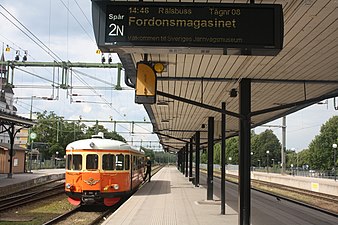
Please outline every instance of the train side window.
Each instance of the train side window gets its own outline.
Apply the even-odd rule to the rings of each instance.
[[[81,170],[82,168],[82,155],[68,155],[67,158],[67,169],[70,170]]]
[[[137,157],[133,156],[133,170],[136,170],[137,166],[137,163],[136,158]]]
[[[69,170],[71,169],[72,161],[72,155],[67,155],[66,162],[66,169]]]
[[[115,155],[111,154],[105,154],[104,156],[103,154],[102,163],[102,169],[105,170],[114,170],[115,168],[114,169],[115,163]]]
[[[129,155],[125,155],[125,170],[129,170],[130,168],[130,156]]]
[[[143,166],[143,162],[142,157],[139,156],[138,159],[138,169],[142,168]]]
[[[89,170],[93,170],[98,169],[98,155],[96,154],[88,154],[86,157],[86,169]]]
[[[120,155],[116,155],[116,170],[124,170],[124,155],[122,154],[118,154]]]

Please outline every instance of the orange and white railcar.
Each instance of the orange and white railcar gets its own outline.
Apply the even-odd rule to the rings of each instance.
[[[125,196],[130,195],[143,182],[144,166],[145,157],[143,152],[137,151],[127,144],[116,140],[104,139],[102,135],[97,135],[89,139],[75,141],[67,145],[66,150],[66,160],[65,191],[68,197],[68,201],[73,205],[86,204],[103,204],[109,206],[113,205]]]

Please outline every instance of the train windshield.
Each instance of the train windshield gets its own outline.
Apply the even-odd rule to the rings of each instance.
[[[113,154],[104,154],[102,160],[103,160],[102,165],[102,169],[105,170],[114,170],[115,168],[115,155]]]
[[[70,170],[81,170],[82,168],[82,155],[72,154],[73,155],[68,155],[67,158],[67,169]]]
[[[98,169],[98,155],[96,154],[88,154],[86,157],[86,169],[89,170],[94,170]]]

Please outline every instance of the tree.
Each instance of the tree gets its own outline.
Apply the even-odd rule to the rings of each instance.
[[[127,141],[120,135],[114,131],[110,132],[102,125],[97,124],[90,127],[88,127],[85,136],[87,138],[91,138],[92,135],[95,135],[99,133],[100,132],[104,133],[104,138],[109,139],[111,139],[121,141],[126,143]]]
[[[239,160],[239,139],[237,135],[236,137],[232,137],[226,140],[226,163],[229,164],[238,164]]]
[[[252,137],[251,145],[251,149],[253,153],[252,158],[253,165],[257,165],[258,164],[258,160],[260,160],[261,166],[270,166],[273,162],[272,158],[276,162],[281,161],[281,145],[278,139],[272,130],[268,129],[263,132],[259,134]],[[267,151],[269,151],[268,155]]]
[[[177,159],[177,156],[173,154],[169,154],[171,153],[160,151],[162,152],[154,152],[155,161],[159,163],[176,163]]]
[[[37,113],[37,124],[32,128],[32,132],[36,132],[37,138],[33,141],[39,143],[45,143],[38,148],[41,153],[43,153],[43,158],[49,158],[54,155],[58,152],[61,158],[65,153],[65,149],[68,144],[74,141],[87,138],[91,138],[92,135],[102,131],[105,135],[105,138],[117,140],[124,142],[127,142],[123,137],[115,132],[110,132],[103,126],[98,124],[91,127],[88,127],[80,121],[76,121],[70,122],[64,121],[63,117],[58,116],[53,112],[49,112],[45,111],[42,113]],[[43,148],[43,146],[48,146],[47,148]]]
[[[141,151],[142,149],[145,153],[145,156],[148,157],[149,156],[153,162],[154,159],[155,161],[155,154],[153,150],[152,149],[144,148],[146,147],[141,147]]]
[[[34,142],[38,142],[45,143],[50,147],[43,152],[44,158],[49,158],[57,152],[61,155],[65,155],[65,149],[66,145],[72,141],[70,141],[71,137],[68,133],[74,133],[74,126],[70,126],[69,124],[64,122],[62,117],[58,117],[54,112],[49,112],[48,115],[46,110],[42,113],[37,113],[37,125],[32,128],[32,132],[34,132],[38,135]],[[39,151],[43,150],[40,147]]]
[[[322,171],[327,170],[331,170],[333,167],[333,151],[332,144],[337,143],[338,141],[338,116],[334,116],[329,119],[326,123],[322,125],[320,130],[320,134],[316,136],[312,141],[309,146],[309,163],[311,169],[322,170]]]
[[[214,164],[219,164],[220,166],[221,162],[220,164],[221,154],[221,143],[216,143],[214,146]]]

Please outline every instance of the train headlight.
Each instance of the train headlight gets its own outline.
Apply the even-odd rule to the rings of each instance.
[[[66,183],[65,187],[68,189],[69,189],[73,186],[69,183]]]
[[[119,185],[118,184],[114,184],[113,187],[116,191],[117,190],[119,189]]]

